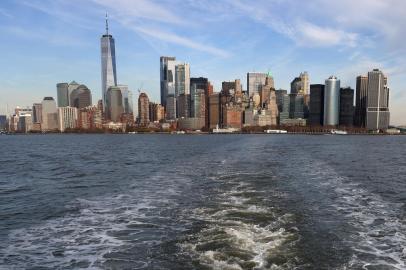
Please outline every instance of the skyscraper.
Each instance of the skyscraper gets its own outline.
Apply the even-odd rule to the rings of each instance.
[[[325,86],[322,84],[314,84],[310,85],[310,106],[309,121],[310,125],[318,126],[322,126],[323,125],[324,117],[324,90]]]
[[[248,72],[247,75],[247,91],[249,96],[251,96],[255,94],[256,93],[258,93],[262,86],[265,85],[265,81],[267,77],[267,74],[265,73],[253,72]],[[273,78],[272,80],[272,88],[274,87]]]
[[[148,125],[150,121],[149,114],[149,99],[146,93],[142,92],[143,93],[140,93],[138,100],[138,117],[139,125],[142,126],[146,126]]]
[[[325,81],[324,102],[324,119],[323,124],[326,126],[335,126],[339,124],[340,94],[340,81],[335,76],[331,76]]]
[[[123,103],[124,113],[129,114],[133,114],[133,99],[132,92],[129,90],[128,85],[120,85],[122,84],[116,86],[121,89],[122,96],[123,100]]]
[[[304,72],[300,73],[299,77],[294,78],[294,79],[291,83],[291,94],[295,94],[308,95],[309,93],[309,77],[307,72]]]
[[[367,102],[366,123],[366,127],[370,130],[385,130],[388,128],[390,119],[389,104],[389,89],[387,86],[387,79],[383,73],[383,72],[378,69],[374,69],[374,70],[368,73],[368,89]]]
[[[74,107],[79,109],[87,107],[92,105],[92,101],[91,92],[85,85],[79,85],[76,89],[72,90],[72,91],[69,96],[69,104],[68,106]]]
[[[123,114],[124,110],[122,100],[123,102],[121,91],[121,89],[115,86],[112,86],[108,88],[108,89],[106,97],[107,109],[106,114],[108,119],[114,122],[120,122],[121,115]]]
[[[57,86],[57,106],[60,107],[64,107],[69,106],[69,96],[68,87],[68,83],[58,83]]]
[[[349,87],[345,88],[341,88],[340,93],[340,108],[339,125],[349,127],[353,126],[354,106],[354,90]]]
[[[51,97],[45,97],[42,102],[42,118],[41,127],[42,131],[50,131],[58,129],[58,116],[56,104],[55,100]]]
[[[106,15],[106,32],[101,38],[101,67],[102,89],[102,95],[104,110],[106,113],[107,109],[107,91],[110,86],[116,86],[117,84],[116,68],[115,51],[115,45],[114,38],[109,33],[107,13]]]
[[[175,77],[176,75],[175,84],[175,93],[176,97],[183,94],[188,95],[190,94],[190,65],[187,63],[183,63],[175,66]]]
[[[166,109],[168,95],[175,95],[175,67],[177,64],[176,58],[174,57],[162,56],[160,58],[160,89],[161,103],[165,108]]]
[[[34,103],[32,108],[33,114],[33,123],[41,123],[42,121],[42,104],[40,103]]]
[[[356,126],[361,127],[366,127],[366,113],[367,107],[368,85],[368,77],[366,76],[358,76],[356,80],[356,100],[355,117],[354,122]]]

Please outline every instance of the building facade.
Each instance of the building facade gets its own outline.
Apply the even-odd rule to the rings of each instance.
[[[247,92],[249,96],[251,96],[256,93],[259,93],[260,90],[263,85],[265,85],[265,81],[267,77],[267,75],[266,73],[254,72],[248,72],[247,75]],[[272,87],[274,88],[273,81],[272,83]]]
[[[121,89],[115,86],[111,86],[108,90],[106,95],[107,99],[106,101],[107,107],[106,118],[111,121],[114,122],[120,122],[121,117],[124,111],[123,105],[122,100],[123,102],[121,91]]]
[[[356,79],[356,104],[354,120],[354,124],[359,127],[366,127],[366,115],[367,107],[368,85],[368,77],[366,76],[358,76]]]
[[[160,58],[160,89],[161,105],[162,105],[166,108],[167,103],[167,99],[169,95],[175,95],[175,67],[177,64],[176,58],[174,57],[162,56]]]
[[[140,93],[138,100],[138,124],[141,126],[148,126],[149,122],[150,122],[149,113],[149,99],[146,93],[142,92],[143,93]]]
[[[58,113],[55,100],[51,97],[45,97],[41,103],[42,107],[42,115],[41,130],[45,132],[53,131],[58,129]]]
[[[388,129],[390,121],[389,102],[389,89],[387,85],[387,78],[383,73],[383,72],[377,69],[373,69],[375,70],[368,72],[368,88],[367,103],[366,122],[366,126],[368,130],[384,130]]]
[[[313,84],[311,85],[310,86],[310,90],[309,119],[309,124],[313,126],[322,126],[324,121],[324,90],[325,86],[322,84]]]
[[[63,132],[67,129],[73,129],[78,127],[78,109],[75,107],[59,107],[58,110],[58,123],[59,131]]]
[[[349,87],[345,88],[341,88],[340,93],[340,108],[339,125],[341,126],[352,127],[354,122],[354,90]]]
[[[101,38],[101,69],[102,91],[102,98],[103,102],[104,112],[107,112],[107,92],[110,87],[117,85],[116,64],[115,47],[115,42],[113,37],[109,34],[108,21],[106,16],[106,32]]]
[[[324,102],[324,118],[323,125],[328,126],[336,126],[339,124],[340,94],[340,81],[335,76],[331,76],[325,81]]]

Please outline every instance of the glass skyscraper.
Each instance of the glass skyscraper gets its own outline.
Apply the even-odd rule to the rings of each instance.
[[[101,65],[102,71],[101,69],[102,83],[102,91],[103,107],[105,112],[107,111],[107,107],[106,103],[107,99],[107,91],[109,87],[117,85],[116,66],[115,55],[115,47],[114,38],[109,34],[108,29],[108,20],[106,14],[106,32],[101,38]]]

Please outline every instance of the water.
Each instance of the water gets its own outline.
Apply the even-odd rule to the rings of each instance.
[[[0,269],[284,269],[406,269],[406,136],[312,136],[290,135],[213,135],[209,136],[165,135],[39,135],[35,136],[0,136]]]

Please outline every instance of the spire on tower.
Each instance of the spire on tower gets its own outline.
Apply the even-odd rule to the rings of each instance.
[[[105,22],[106,20],[105,24],[106,22],[106,35],[108,35],[108,15],[106,12]]]

